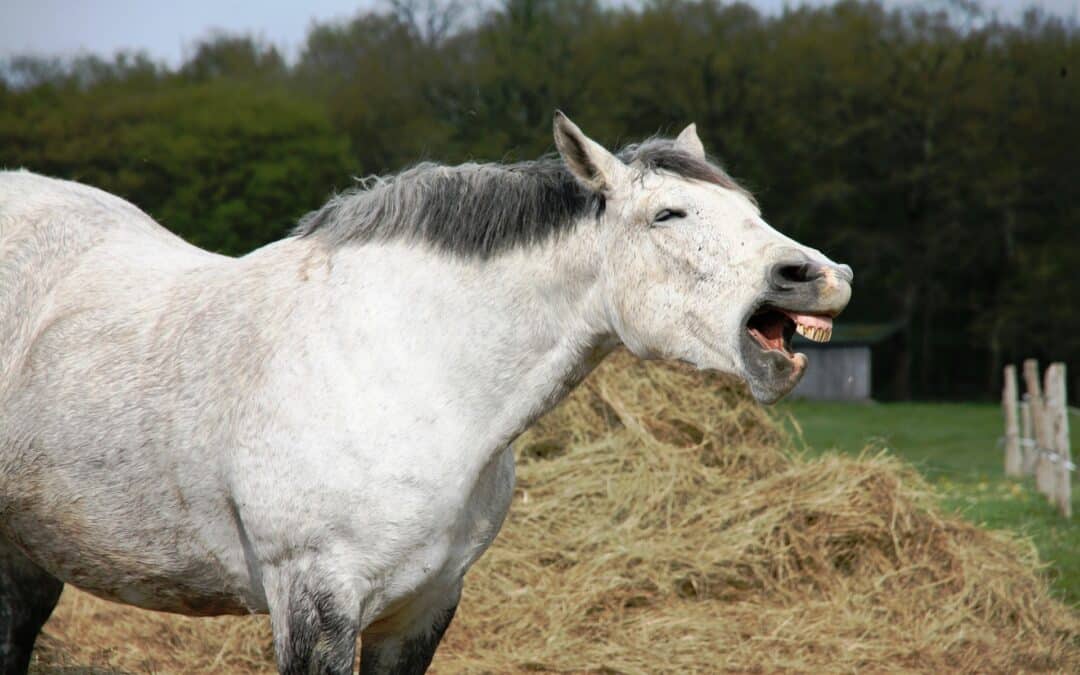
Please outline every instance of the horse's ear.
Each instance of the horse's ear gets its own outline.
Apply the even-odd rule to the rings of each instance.
[[[697,158],[704,160],[706,157],[705,148],[696,131],[696,124],[690,123],[678,136],[675,140],[675,146],[679,149]]]
[[[629,168],[619,159],[598,143],[587,137],[565,114],[557,110],[554,116],[554,137],[556,146],[565,163],[577,180],[590,190],[607,195],[617,190],[619,186],[629,179]]]

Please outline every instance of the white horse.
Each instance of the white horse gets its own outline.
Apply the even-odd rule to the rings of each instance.
[[[778,233],[763,221],[752,198],[707,158],[692,124],[675,140],[653,139],[611,154],[558,112],[553,126],[560,157],[516,164],[422,165],[341,195],[302,222],[294,235],[237,259],[208,253],[176,238],[131,204],[96,189],[22,172],[0,173],[0,671],[25,671],[35,637],[67,582],[107,599],[182,614],[270,613],[281,673],[350,673],[359,634],[362,672],[424,672],[457,604],[465,572],[493,541],[510,504],[515,479],[511,441],[563,397],[620,342],[640,357],[674,359],[744,377],[757,399],[770,403],[792,389],[807,366],[805,356],[789,351],[793,331],[824,340],[851,294],[851,270]]]

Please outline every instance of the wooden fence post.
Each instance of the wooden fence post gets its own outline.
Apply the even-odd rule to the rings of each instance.
[[[1051,440],[1049,448],[1052,452],[1051,458],[1053,487],[1052,496],[1060,514],[1066,518],[1071,518],[1071,478],[1070,471],[1072,466],[1070,450],[1066,382],[1066,368],[1064,363],[1054,363],[1048,368],[1046,385],[1047,409]]]
[[[1020,443],[1022,452],[1023,462],[1023,473],[1028,476],[1033,475],[1034,471],[1036,455],[1034,446],[1035,442],[1033,437],[1031,409],[1028,400],[1028,395],[1025,393],[1020,404],[1021,432],[1021,439]]]
[[[1039,371],[1038,362],[1034,359],[1026,359],[1023,364],[1023,373],[1028,393],[1035,440],[1035,476],[1037,490],[1053,501],[1052,492],[1054,485],[1051,463],[1048,458],[1045,451],[1050,448],[1050,436],[1047,423],[1046,408],[1042,393],[1042,384]]]
[[[1014,365],[1007,365],[1004,369],[1004,384],[1002,398],[1005,420],[1004,448],[1005,452],[1005,476],[1021,476],[1023,472],[1023,465],[1020,444],[1017,405],[1017,382],[1016,369]]]

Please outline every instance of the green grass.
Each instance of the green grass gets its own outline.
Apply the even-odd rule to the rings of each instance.
[[[1056,594],[1074,608],[1080,605],[1080,485],[1073,479],[1073,520],[1067,522],[1035,491],[1033,479],[1007,480],[1003,473],[1003,450],[997,443],[1003,432],[1003,417],[999,406],[987,404],[913,403],[863,404],[797,401],[779,405],[781,413],[791,413],[789,423],[811,453],[835,449],[856,455],[866,447],[883,448],[912,463],[940,490],[943,507],[994,529],[1008,529],[1030,537],[1038,549]],[[1080,418],[1070,414],[1071,445],[1075,459],[1080,449]]]

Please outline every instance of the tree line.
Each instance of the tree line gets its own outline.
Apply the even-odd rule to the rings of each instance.
[[[303,215],[357,176],[394,171],[421,160],[447,161],[528,159],[553,151],[550,128],[552,109],[563,108],[591,135],[612,147],[696,122],[710,152],[757,195],[766,219],[792,236],[854,266],[857,289],[846,319],[900,325],[887,380],[875,388],[878,396],[987,397],[999,389],[1000,365],[1029,355],[1070,362],[1074,392],[1080,390],[1080,205],[1080,40],[1075,25],[1032,10],[1014,24],[986,18],[977,4],[957,3],[948,10],[889,10],[872,1],[763,14],[747,4],[667,0],[612,6],[593,0],[505,0],[493,8],[433,0],[397,0],[347,20],[312,24],[299,56],[291,63],[274,46],[244,35],[212,35],[198,43],[184,63],[172,69],[137,53],[60,60],[22,57],[4,63],[0,85],[0,164],[84,181],[130,199],[168,227],[200,246],[237,255],[282,236]]]

